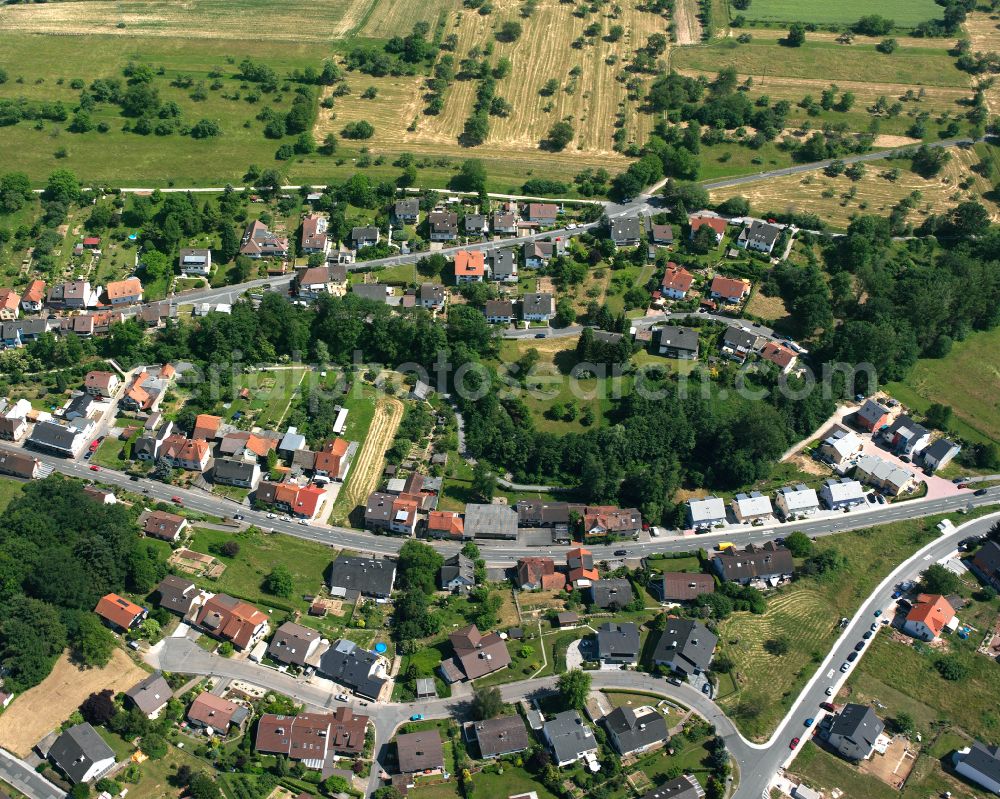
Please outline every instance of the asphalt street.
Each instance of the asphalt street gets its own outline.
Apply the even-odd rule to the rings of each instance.
[[[35,771],[33,767],[4,750],[0,748],[0,779],[31,799],[63,799],[66,794],[40,774]]]

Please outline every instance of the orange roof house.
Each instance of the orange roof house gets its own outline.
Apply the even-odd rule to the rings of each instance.
[[[927,641],[932,641],[937,639],[945,628],[951,623],[955,616],[955,611],[946,598],[941,595],[920,594],[906,618],[903,627],[903,631],[914,637]]]
[[[221,417],[207,414],[199,414],[196,418],[192,438],[207,440],[212,440],[218,437],[218,433],[222,423]]]
[[[246,602],[224,594],[218,594],[207,600],[198,615],[196,623],[218,637],[230,641],[239,648],[244,649],[249,647],[265,636],[268,630],[267,616],[260,610]]]
[[[594,564],[592,552],[581,547],[567,551],[567,564],[569,571],[569,580],[574,586],[580,581],[594,581],[599,579],[599,573]]]
[[[22,295],[21,300],[23,307],[27,310],[39,310],[45,299],[45,293],[46,283],[42,280],[33,280],[28,286]]]
[[[765,344],[760,353],[762,359],[772,362],[784,372],[790,369],[794,363],[797,357],[796,353],[790,349],[774,342],[769,341]]]
[[[0,318],[9,319],[16,318],[19,312],[21,300],[20,295],[10,288],[2,288],[0,291]]]
[[[160,377],[164,379],[169,379],[173,378],[176,373],[175,367],[171,364],[167,363],[162,366],[160,370]]]
[[[100,599],[95,609],[95,613],[111,626],[126,632],[147,617],[147,613],[145,609],[114,593],[109,593]]]
[[[677,298],[683,298],[690,289],[694,279],[692,274],[682,266],[669,262],[666,269],[661,283],[662,289],[669,296]]]
[[[710,289],[712,298],[721,299],[731,303],[737,303],[741,300],[749,293],[750,287],[747,281],[739,279],[735,279],[719,275],[713,278]]]
[[[485,253],[482,251],[463,251],[456,252],[454,264],[456,279],[457,282],[475,281],[481,281],[485,274]]]
[[[113,305],[141,302],[143,289],[141,282],[138,278],[133,277],[120,281],[110,281],[107,285],[106,291],[109,302]]]
[[[338,438],[331,441],[321,450],[315,454],[314,471],[319,474],[325,474],[337,479],[344,476],[345,458],[349,446],[346,440]]]
[[[292,509],[294,515],[309,519],[314,518],[323,502],[325,494],[324,490],[313,484],[309,484],[298,490]]]
[[[458,512],[433,510],[429,512],[427,526],[428,535],[437,538],[460,540],[464,537],[464,520]]]
[[[693,240],[696,233],[702,226],[708,226],[713,230],[716,236],[717,242],[721,242],[726,230],[727,223],[726,219],[716,216],[697,214],[689,215],[690,235]]]

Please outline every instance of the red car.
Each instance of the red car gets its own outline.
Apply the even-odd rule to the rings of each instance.
[[[959,483],[957,487],[961,489],[965,489],[969,487],[969,483]]]
[[[92,471],[96,472],[100,470],[99,466],[93,464],[88,468]]]
[[[97,439],[93,441],[92,441],[89,447],[91,451],[95,451],[99,446],[101,440]]]
[[[791,750],[797,749],[796,748],[800,741],[800,738],[796,737],[791,740],[791,741],[789,746]]]
[[[173,503],[178,504],[176,505],[181,505],[183,504],[181,498],[177,496],[173,496],[171,499]]]

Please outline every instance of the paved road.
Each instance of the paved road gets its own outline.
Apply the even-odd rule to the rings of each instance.
[[[798,529],[811,536],[824,536],[890,522],[1000,503],[1000,485],[986,489],[984,496],[975,496],[972,490],[964,490],[958,496],[929,500],[914,500],[882,506],[876,505],[846,513],[834,513],[799,522],[775,523],[763,526],[732,525],[719,531],[693,536],[670,535],[652,538],[648,541],[624,544],[595,545],[590,547],[598,561],[613,558],[613,551],[625,546],[632,558],[662,552],[686,552],[701,547],[709,549],[721,541],[729,541],[738,546],[762,542]],[[135,492],[147,492],[150,502],[170,502],[173,496],[180,496],[186,508],[223,517],[239,512],[245,516],[246,523],[338,548],[347,548],[379,555],[395,555],[406,539],[379,535],[366,531],[317,523],[303,524],[278,518],[272,519],[235,502],[198,489],[182,489],[151,480],[136,483],[120,472],[104,468],[94,472],[85,461],[78,462],[42,453],[32,453],[44,463],[62,473]],[[483,557],[491,567],[513,566],[519,557],[549,555],[560,559],[568,547],[527,547],[517,542],[483,542],[479,544]],[[458,551],[458,545],[446,542],[433,542],[443,554],[450,555]]]
[[[629,324],[637,328],[646,328],[669,321],[683,320],[690,317],[717,322],[731,326],[742,327],[767,340],[776,341],[784,341],[774,335],[774,330],[747,320],[718,314],[689,312],[655,312],[644,316],[630,319]],[[503,330],[502,337],[507,339],[554,338],[577,337],[585,327],[581,325],[572,325],[561,328],[542,329],[536,328]]]
[[[6,750],[0,749],[0,779],[7,783],[30,799],[64,799],[67,794],[60,789],[34,770],[35,769]]]

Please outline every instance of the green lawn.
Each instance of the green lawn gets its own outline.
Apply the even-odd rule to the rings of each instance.
[[[187,765],[195,772],[208,769],[208,764],[191,754],[185,749],[180,749],[170,744],[166,755],[158,760],[146,760],[141,767],[141,777],[138,785],[128,785],[130,799],[175,799],[183,794],[184,790],[171,784],[168,780],[181,765]]]
[[[0,513],[2,513],[13,500],[21,495],[25,484],[15,480],[7,478],[0,478]]]
[[[968,338],[954,344],[951,353],[943,359],[921,359],[911,370],[904,382],[886,384],[885,391],[920,413],[934,402],[950,405],[954,412],[954,432],[970,440],[1000,442],[1000,379],[998,375],[996,355],[1000,348],[1000,327],[990,331],[970,334]]]
[[[266,428],[277,428],[285,416],[290,403],[300,388],[300,384],[308,377],[309,369],[305,367],[291,367],[251,373],[241,375],[238,380],[238,387],[249,389],[250,399],[237,399],[231,403],[229,408],[220,410],[227,420],[232,420],[235,413],[240,412],[244,418],[240,419],[240,427],[249,427],[250,423]]]
[[[143,433],[141,428],[127,441],[122,441],[116,436],[109,436],[104,439],[91,459],[94,463],[107,468],[121,470],[127,466],[126,452],[130,451],[129,446]]]
[[[556,799],[540,782],[534,779],[525,769],[508,764],[503,764],[503,775],[486,772],[481,772],[474,777],[476,799],[506,799],[510,796],[524,793],[535,792],[539,799]]]
[[[807,42],[799,48],[785,47],[772,40],[759,39],[742,45],[730,38],[717,43],[679,48],[673,58],[672,66],[678,69],[700,70],[713,74],[726,67],[733,67],[741,74],[776,76],[795,78],[854,81],[893,84],[964,87],[968,85],[968,77],[958,69],[944,46],[922,48],[904,47],[889,56],[878,53],[873,44],[853,44],[848,51],[844,46],[825,41],[809,41],[807,33]]]
[[[911,27],[922,21],[941,17],[941,7],[931,0],[881,0],[876,8],[866,0],[842,0],[832,3],[821,0],[754,0],[746,11],[732,13],[742,13],[749,21],[786,22],[798,21],[820,25],[831,24],[851,24],[861,17],[875,12],[894,21],[898,26]]]

